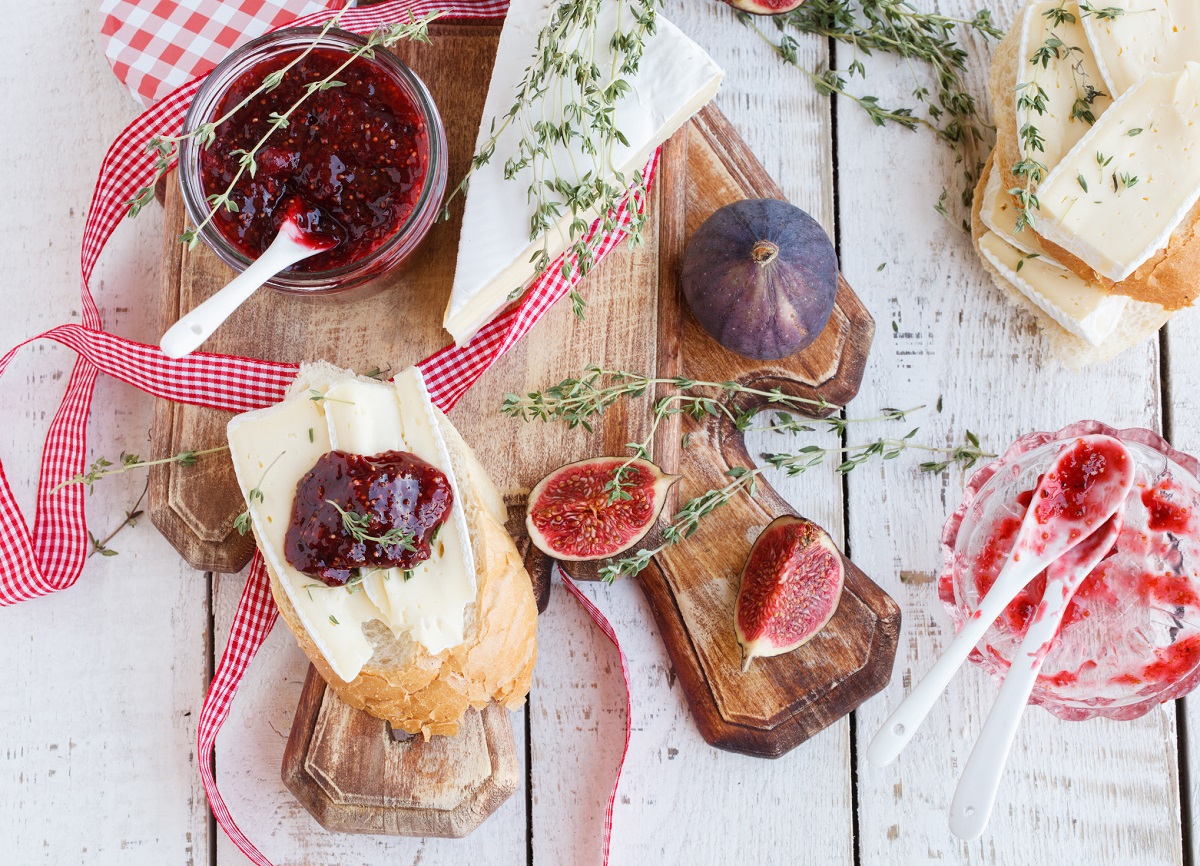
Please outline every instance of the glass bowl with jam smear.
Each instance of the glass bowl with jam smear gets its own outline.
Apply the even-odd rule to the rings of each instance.
[[[332,293],[359,285],[397,267],[419,245],[438,215],[447,179],[447,150],[443,124],[427,88],[406,65],[384,49],[374,48],[374,58],[360,57],[336,72],[366,40],[355,34],[333,29],[317,42],[320,28],[293,28],[270,33],[241,47],[215,68],[196,94],[183,124],[186,132],[228,115],[270,75],[293,63],[275,88],[259,94],[215,129],[215,138],[205,145],[196,136],[183,141],[179,158],[182,190],[190,226],[201,225],[210,211],[209,198],[224,193],[238,172],[241,151],[250,151],[271,126],[273,113],[283,114],[300,100],[308,85],[334,74],[339,85],[313,92],[257,152],[255,173],[244,172],[231,193],[236,210],[219,207],[199,236],[228,265],[241,272],[271,244],[288,209],[299,205],[305,230],[338,241],[332,249],[299,262],[266,283],[274,288],[299,293]]]
[[[1017,440],[1002,457],[975,473],[968,483],[963,502],[947,522],[942,541],[944,565],[937,590],[957,629],[971,615],[1005,563],[1042,472],[1073,438],[1098,432],[1122,439],[1136,463],[1135,483],[1125,503],[1123,528],[1110,554],[1086,577],[1069,604],[1058,632],[1049,650],[1029,701],[1066,720],[1083,720],[1099,716],[1120,719],[1138,718],[1160,703],[1180,697],[1200,684],[1200,479],[1200,461],[1176,450],[1154,432],[1142,429],[1117,430],[1095,421],[1084,421],[1054,433],[1030,433]],[[1036,617],[1047,579],[1043,571],[1011,602],[972,653],[971,658],[999,679],[1004,677],[1032,617]]]

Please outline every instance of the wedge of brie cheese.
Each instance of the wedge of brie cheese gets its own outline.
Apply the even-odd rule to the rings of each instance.
[[[378,620],[398,634],[406,631],[434,655],[465,640],[465,610],[476,597],[475,565],[460,488],[420,372],[412,367],[397,376],[394,385],[347,378],[334,381],[320,395],[298,393],[271,407],[238,415],[230,421],[227,433],[238,482],[249,503],[250,516],[259,546],[306,630],[335,673],[346,682],[354,680],[373,652],[362,628],[367,621]],[[434,543],[431,558],[415,567],[408,581],[395,569],[373,570],[356,582],[332,587],[293,568],[286,560],[285,545],[297,484],[322,455],[334,449],[369,455],[395,450],[409,451],[445,473],[453,489],[454,504]],[[248,495],[257,487],[262,497]]]
[[[1200,64],[1189,63],[1177,73],[1148,75],[1116,101],[1046,178],[1037,191],[1039,202],[1036,226],[1039,234],[1073,254],[1099,273],[1116,282],[1125,279],[1166,243],[1200,196]]]
[[[532,258],[545,245],[552,261],[569,246],[572,217],[569,208],[544,236],[530,240],[530,222],[536,207],[529,194],[534,169],[529,166],[511,178],[505,178],[505,164],[528,131],[514,122],[499,135],[492,159],[473,173],[467,196],[452,291],[443,323],[458,345],[464,345],[537,276]],[[615,144],[608,180],[618,171],[627,178],[642,168],[651,153],[715,95],[723,73],[705,52],[659,13],[656,33],[647,37],[637,74],[622,76],[631,87],[618,101],[613,125],[627,138],[627,145]],[[475,152],[491,138],[493,119],[503,118],[517,99],[517,86],[533,59],[539,33],[552,17],[559,0],[512,0],[502,31]],[[606,75],[613,66],[611,41],[618,28],[628,31],[632,12],[625,2],[606,0],[600,5],[593,36],[596,66]],[[574,185],[593,165],[593,158],[584,154],[579,140],[551,148],[555,168],[562,180]],[[554,113],[563,96],[556,92],[535,99],[525,117],[552,123],[562,122]],[[562,43],[557,50],[567,52],[587,47]],[[598,214],[583,215],[589,225]]]
[[[1044,150],[1031,155],[1050,171],[1092,126],[1081,114],[1088,110],[1098,119],[1111,103],[1080,20],[1080,10],[1076,2],[1049,1],[1029,4],[1025,9],[1022,25],[1016,92],[1016,127],[1018,131],[1030,123],[1038,129],[1044,142]],[[1043,112],[1023,104],[1022,97],[1033,99],[1036,86],[1046,95]],[[1050,14],[1061,9],[1065,16],[1059,24]],[[1057,48],[1044,49],[1057,43]]]
[[[1009,244],[998,234],[988,230],[979,240],[980,249],[985,258],[1000,272],[1001,276],[1068,332],[1085,340],[1093,346],[1099,346],[1115,331],[1128,301],[1127,297],[1110,294],[1102,288],[1090,284],[1072,272],[1041,257],[1032,258]]]
[[[1189,61],[1200,62],[1200,4],[1194,0],[1103,0],[1092,5],[1098,9],[1115,10],[1103,16],[1092,10],[1082,18],[1084,29],[1108,89],[1115,96],[1120,96],[1149,73],[1166,73],[1179,71]]]

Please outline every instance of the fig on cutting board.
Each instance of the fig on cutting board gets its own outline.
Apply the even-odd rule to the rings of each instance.
[[[728,4],[741,11],[757,15],[772,15],[790,12],[803,4],[804,0],[725,0]]]
[[[736,636],[742,648],[744,673],[754,658],[774,656],[793,651],[811,639],[832,617],[838,606],[844,582],[842,558],[836,546],[825,531],[810,521],[786,514],[774,520],[758,536],[743,567],[735,614]]]
[[[809,346],[823,330],[832,312],[838,284],[838,264],[834,247],[827,234],[811,216],[787,202],[770,199],[737,201],[716,211],[696,231],[686,244],[681,285],[689,306],[702,327],[724,347],[743,356],[760,360],[775,360],[791,355]]]
[[[619,457],[600,457],[569,464],[556,469],[540,481],[529,494],[526,524],[532,544],[549,556],[559,561],[584,561],[604,559],[627,550],[643,538],[657,520],[669,489],[681,476],[664,474],[658,466],[644,459],[627,460]],[[611,501],[609,485],[618,470],[627,464],[623,479],[624,497]]]

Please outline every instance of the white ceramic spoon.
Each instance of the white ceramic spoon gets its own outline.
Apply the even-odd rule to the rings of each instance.
[[[271,278],[296,262],[330,249],[338,242],[334,239],[321,238],[305,231],[297,221],[304,212],[293,203],[286,216],[274,241],[252,264],[220,290],[183,316],[165,332],[159,346],[168,357],[180,358],[196,350],[242,304]]]
[[[915,733],[942,692],[997,617],[1025,585],[1050,564],[1100,528],[1123,504],[1135,478],[1134,462],[1123,443],[1113,437],[1091,434],[1066,443],[1040,480],[1022,522],[1013,550],[986,596],[932,668],[887,719],[866,750],[867,760],[878,767],[893,761]],[[1058,506],[1067,505],[1066,513]]]
[[[1012,661],[999,693],[960,778],[951,807],[950,828],[957,837],[968,841],[981,835],[989,819],[1014,737],[1046,655],[1050,648],[1070,601],[1084,580],[1110,552],[1123,527],[1123,509],[1117,512],[1098,530],[1049,567],[1043,598]]]

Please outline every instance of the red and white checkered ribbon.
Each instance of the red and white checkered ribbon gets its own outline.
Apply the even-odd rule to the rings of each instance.
[[[107,60],[115,73],[144,107],[148,107],[194,77],[206,74],[233,49],[269,31],[285,25],[301,16],[346,6],[348,0],[103,0],[100,11],[103,16],[101,40]]]
[[[87,450],[86,422],[97,377],[102,371],[162,399],[232,411],[244,411],[277,403],[295,377],[297,365],[201,352],[173,361],[157,348],[106,333],[89,284],[96,262],[135,194],[153,179],[155,158],[144,149],[152,134],[175,134],[201,79],[195,79],[170,93],[121,132],[104,158],[85,224],[81,258],[82,324],[65,324],[20,343],[0,359],[0,376],[20,348],[37,339],[49,339],[72,348],[80,356],[71,374],[63,400],[50,425],[40,468],[36,509],[32,532],[17,504],[0,462],[0,606],[19,603],[75,584],[86,559],[87,538],[82,484],[57,485],[83,472]],[[218,823],[246,856],[260,866],[271,865],[234,823],[218,791],[210,764],[215,741],[246,668],[278,618],[261,558],[255,556],[223,656],[204,702],[198,733],[202,781]],[[539,320],[581,278],[576,269],[563,277],[560,258],[515,306],[485,327],[468,347],[447,346],[420,363],[435,404],[448,411],[471,384]],[[406,16],[441,11],[447,18],[495,18],[506,12],[507,0],[394,0],[344,13],[343,28],[363,33]],[[598,261],[623,239],[631,211],[645,206],[641,199],[626,197],[615,214],[617,230],[598,238],[600,219],[589,228]],[[611,627],[596,608],[566,580],[566,584],[610,640],[621,650]],[[605,819],[604,861],[607,865],[615,784]],[[334,12],[324,11],[291,22],[298,26],[324,23]],[[652,180],[659,160],[656,152],[644,167],[647,184]],[[628,707],[628,670],[622,653]],[[626,751],[631,727],[627,714]]]

